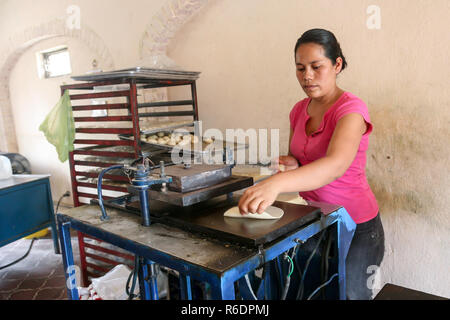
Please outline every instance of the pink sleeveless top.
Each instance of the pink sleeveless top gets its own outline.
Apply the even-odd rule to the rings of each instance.
[[[311,100],[307,98],[297,103],[290,112],[290,122],[293,134],[290,146],[291,153],[301,164],[305,165],[325,156],[328,148],[329,143],[337,123],[344,116],[351,113],[360,113],[367,124],[367,131],[362,137],[356,156],[354,160],[343,176],[329,184],[315,190],[298,193],[306,200],[342,205],[357,224],[369,221],[377,215],[379,209],[375,197],[368,184],[365,172],[366,158],[366,152],[369,142],[369,135],[373,130],[367,107],[363,101],[349,92],[344,92],[340,97],[325,114],[320,127],[310,136],[306,136],[306,123],[309,118],[307,107]]]

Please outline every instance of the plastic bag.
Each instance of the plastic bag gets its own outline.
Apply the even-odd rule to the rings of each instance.
[[[103,276],[98,278],[92,278],[92,287],[93,291],[97,294],[100,299],[105,300],[125,300],[129,298],[126,292],[126,283],[131,271],[127,266],[121,264],[116,266]],[[136,286],[133,294],[138,294],[138,286]]]
[[[75,128],[71,103],[68,89],[66,90],[61,98],[47,116],[39,128],[45,135],[48,141],[55,146],[58,154],[58,157],[61,162],[65,162],[68,158],[68,153],[74,150]]]

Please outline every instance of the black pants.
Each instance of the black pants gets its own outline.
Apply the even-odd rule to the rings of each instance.
[[[357,225],[349,250],[346,261],[346,287],[347,299],[352,300],[370,300],[372,296],[375,273],[382,261],[385,247],[384,242],[384,232],[379,213],[376,217],[368,221]]]

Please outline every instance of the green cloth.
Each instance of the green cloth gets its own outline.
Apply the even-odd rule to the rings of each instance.
[[[45,135],[48,141],[55,146],[58,154],[58,157],[61,162],[65,162],[68,158],[69,152],[73,151],[74,147],[73,143],[75,138],[75,127],[71,103],[68,89],[66,90],[61,98],[47,116],[39,128]]]

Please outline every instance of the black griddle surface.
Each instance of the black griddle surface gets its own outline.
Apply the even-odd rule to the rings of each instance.
[[[217,239],[238,243],[250,246],[259,246],[270,242],[301,227],[319,219],[321,213],[321,209],[313,206],[292,204],[284,202],[275,201],[273,205],[282,209],[284,213],[283,217],[277,220],[242,219],[238,218],[224,217],[223,214],[230,208],[237,205],[239,199],[235,197],[229,200],[224,197],[219,197],[199,204],[188,207],[180,208],[169,213],[163,216],[160,222],[187,230],[205,234]]]

